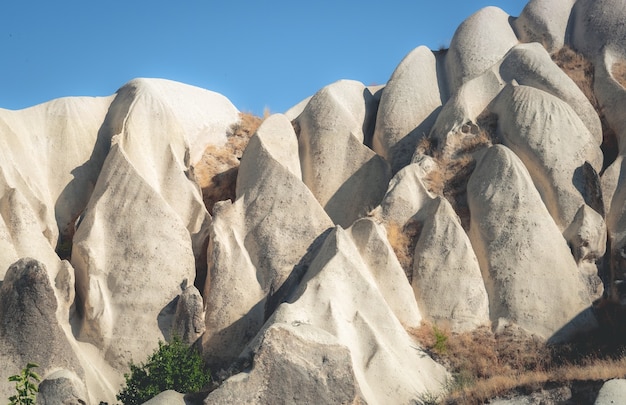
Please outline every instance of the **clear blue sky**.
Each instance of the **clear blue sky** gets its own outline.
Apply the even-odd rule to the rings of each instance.
[[[522,0],[428,0],[343,1],[339,0],[296,1],[160,0],[147,1],[131,0],[88,1],[84,0],[8,0],[3,2],[0,19],[0,108],[19,109],[63,96],[99,96],[112,94],[125,83],[136,77],[160,77],[179,81],[222,93],[240,110],[260,114],[266,106],[273,112],[282,112],[324,86],[340,79],[355,79],[367,84],[385,84],[396,66],[409,51],[422,44],[434,49],[448,45],[456,27],[472,13],[488,5],[498,6],[513,16],[518,16],[526,2]]]

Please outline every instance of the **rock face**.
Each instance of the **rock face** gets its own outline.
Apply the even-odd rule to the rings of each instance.
[[[13,388],[6,379],[29,362],[38,362],[43,379],[39,403],[85,403],[114,402],[130,360],[139,364],[164,340],[177,336],[200,351],[219,384],[203,401],[208,403],[413,403],[440,391],[451,376],[422,349],[411,333],[425,321],[470,333],[480,328],[521,330],[553,343],[599,325],[591,305],[600,295],[612,304],[624,301],[623,282],[626,278],[626,116],[622,113],[626,100],[626,6],[619,0],[531,0],[517,19],[492,6],[478,11],[457,28],[448,50],[433,51],[418,46],[401,61],[385,86],[368,86],[348,79],[330,84],[283,114],[245,120],[226,97],[206,90],[161,79],[134,79],[109,97],[60,99],[18,111],[0,110],[0,396],[8,397]],[[211,180],[201,190],[197,180],[206,161],[237,163],[227,187]],[[199,398],[169,391],[152,400],[156,403],[191,403]],[[233,125],[252,136],[243,153],[224,158],[224,150],[239,150]],[[565,46],[581,53],[562,61]]]
[[[437,60],[434,54],[427,48],[422,46],[415,49],[404,58],[393,73],[382,94],[378,111],[373,141],[373,149],[391,163],[394,174],[408,164],[416,148],[418,141],[429,134],[442,104],[442,98],[438,82]]]
[[[315,394],[333,403],[352,403],[359,398],[368,403],[408,403],[421,393],[441,390],[441,383],[447,378],[444,369],[415,347],[403,326],[417,325],[421,318],[402,270],[394,256],[381,228],[369,219],[362,219],[345,231],[339,226],[329,234],[319,252],[311,264],[299,288],[282,304],[268,321],[269,327],[257,337],[256,342],[241,355],[245,358],[255,357],[253,369],[234,376],[208,397],[205,403],[229,403],[235,398],[242,397],[255,403],[266,403],[273,400],[301,403],[315,402]],[[303,356],[315,365],[303,367]],[[292,382],[276,387],[276,382],[285,380]],[[402,374],[392,374],[394,370],[403,370]],[[387,251],[387,255],[381,257],[376,254]],[[281,396],[274,396],[274,386]],[[267,360],[271,352],[273,360]],[[273,381],[266,379],[271,375]]]
[[[57,319],[57,301],[45,265],[31,258],[23,258],[9,267],[0,289],[0,362],[8,376],[19,373],[28,362],[39,364],[38,373],[44,374],[61,366],[84,378],[84,372],[69,342],[65,331]],[[14,393],[14,385],[5,378],[0,381],[0,394],[7,398]]]
[[[227,202],[217,205],[214,212],[208,256],[210,264],[204,294],[206,302],[206,332],[201,340],[209,363],[224,367],[238,355],[248,342],[260,329],[271,312],[270,307],[298,283],[308,259],[304,258],[308,250],[314,249],[316,239],[333,224],[313,195],[300,179],[297,138],[290,124],[283,115],[275,115],[264,122],[251,140],[242,158],[237,185],[237,200],[232,204]]]
[[[468,199],[471,215],[471,227],[469,236],[481,266],[490,304],[490,316],[492,321],[509,320],[536,334],[548,338],[585,308],[591,300],[566,243],[543,203],[539,194],[533,185],[530,175],[520,160],[510,149],[498,145],[489,149],[481,159],[468,183]]]

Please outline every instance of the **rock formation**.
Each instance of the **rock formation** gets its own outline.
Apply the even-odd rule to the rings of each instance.
[[[561,342],[602,323],[600,305],[622,309],[626,268],[626,119],[622,109],[626,103],[626,6],[618,0],[531,0],[517,19],[492,6],[478,11],[457,27],[449,49],[434,52],[421,45],[402,59],[385,86],[370,87],[345,79],[326,86],[285,113],[264,118],[242,153],[228,158],[229,183],[218,185],[206,166],[223,158],[234,127],[246,124],[227,97],[202,89],[161,79],[134,79],[109,97],[60,99],[18,111],[0,110],[0,365],[0,395],[9,396],[12,388],[6,379],[30,362],[38,362],[42,376],[40,403],[114,401],[130,362],[140,363],[162,342],[178,336],[198,350],[213,372],[215,385],[198,400],[207,403],[412,403],[441,391],[450,375],[414,337],[423,321],[447,327],[454,333],[486,333],[493,337],[512,329],[540,341]],[[152,403],[187,403],[189,396],[167,390]],[[210,177],[200,186],[196,173]]]

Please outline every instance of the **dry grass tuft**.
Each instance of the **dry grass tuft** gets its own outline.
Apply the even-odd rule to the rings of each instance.
[[[421,224],[414,220],[410,220],[403,226],[402,226],[394,222],[386,224],[387,238],[410,283],[412,282],[413,253],[421,231]]]
[[[204,203],[208,211],[212,213],[213,207],[216,202],[230,199],[233,202],[235,198],[235,190],[239,161],[251,137],[262,123],[263,119],[252,114],[246,113],[241,113],[239,122],[233,125],[227,134],[227,143],[221,147],[210,145],[206,148],[201,159],[194,168],[195,177],[202,190]]]
[[[614,63],[612,67],[611,68],[611,72],[616,81],[623,87],[626,88],[626,62],[625,60],[621,60],[621,61]]]
[[[494,116],[479,117],[478,124],[470,123],[465,124],[454,140],[450,139],[445,149],[439,148],[436,141],[426,137],[421,140],[417,147],[417,153],[430,156],[437,162],[438,169],[428,172],[424,180],[427,188],[431,193],[445,197],[452,205],[460,219],[464,229],[469,230],[469,210],[467,202],[466,189],[468,180],[476,165],[476,152],[497,142],[496,133],[496,121]]]

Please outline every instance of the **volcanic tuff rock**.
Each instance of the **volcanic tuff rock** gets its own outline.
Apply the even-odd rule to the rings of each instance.
[[[457,28],[449,49],[435,52],[419,46],[400,62],[386,86],[369,87],[346,79],[329,85],[283,114],[268,116],[249,141],[232,184],[222,184],[226,194],[209,215],[195,176],[230,145],[233,125],[242,125],[239,112],[223,95],[161,79],[133,79],[111,97],[59,99],[19,111],[0,110],[0,362],[0,395],[9,396],[8,377],[33,360],[41,365],[43,401],[73,397],[89,403],[114,402],[130,360],[141,362],[163,341],[176,334],[200,350],[220,385],[204,399],[204,403],[267,402],[410,403],[441,390],[450,375],[408,334],[424,320],[465,332],[490,326],[495,332],[509,326],[554,342],[598,325],[591,304],[601,294],[617,306],[626,274],[626,196],[625,144],[626,6],[619,0],[531,0],[517,19],[492,6],[476,12]],[[576,67],[558,60],[564,47],[579,52]],[[182,394],[167,392],[154,400],[159,403],[188,401]]]

